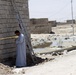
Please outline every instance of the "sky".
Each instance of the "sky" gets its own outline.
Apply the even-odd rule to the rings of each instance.
[[[48,18],[50,20],[55,20],[59,22],[60,21],[64,21],[72,19],[71,6],[71,0],[33,0],[29,0],[29,17],[32,18]],[[72,5],[73,3],[73,19],[76,19],[76,0],[72,0],[73,1]]]

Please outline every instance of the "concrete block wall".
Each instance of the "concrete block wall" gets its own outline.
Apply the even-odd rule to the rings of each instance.
[[[49,25],[53,26],[51,27],[56,27],[57,26],[57,22],[55,21],[49,21],[49,23],[48,21]]]
[[[37,34],[37,33],[41,34],[39,33],[50,33],[51,29],[51,25],[48,24],[48,18],[40,18],[38,19],[30,19],[30,27],[31,33]],[[49,29],[49,27],[50,27],[50,28]]]
[[[14,31],[18,29],[19,31],[20,29],[18,25],[18,22],[16,18],[16,15],[13,9],[11,2],[11,0],[0,0],[0,63],[3,59],[15,56],[16,52],[15,46],[16,47],[15,43],[15,39],[12,38],[8,39],[1,39],[4,38],[11,37],[15,35],[14,32]],[[24,23],[24,27],[27,27],[28,33],[30,33],[29,30],[29,17],[28,4],[28,0],[15,0],[16,4],[22,19],[23,23]]]
[[[40,33],[49,33],[49,30],[48,31],[49,27],[47,25],[46,26],[45,25],[39,24],[39,26],[36,26],[34,27],[34,30],[32,26],[32,30],[31,33],[34,33],[37,34],[37,33],[40,34]],[[38,24],[37,24],[38,25]]]

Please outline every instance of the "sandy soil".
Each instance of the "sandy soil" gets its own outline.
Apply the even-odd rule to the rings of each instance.
[[[54,60],[51,60],[47,62],[36,66],[24,68],[22,69],[23,68],[20,69],[16,69],[12,71],[19,73],[25,72],[23,73],[26,75],[76,75],[76,58],[75,60],[76,56],[76,51],[71,51],[73,52],[70,52],[61,56],[56,57]]]
[[[13,68],[8,66],[1,63],[0,64],[0,73],[1,75],[4,74],[13,74],[12,70]]]

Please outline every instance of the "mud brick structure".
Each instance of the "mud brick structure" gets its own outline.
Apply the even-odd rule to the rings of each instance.
[[[51,24],[48,23],[48,18],[39,18],[37,19],[30,19],[30,29],[31,33],[37,34],[44,33],[50,33],[51,31],[51,27],[52,29]]]
[[[13,9],[13,7],[11,3],[11,0],[0,0],[0,62],[8,58],[14,57],[16,55],[16,51],[15,47],[16,47],[15,43],[15,39],[13,38],[8,39],[8,37],[11,37],[15,35],[14,32],[15,30],[19,29],[20,31],[19,25],[18,27],[18,22],[16,18],[16,15]],[[28,0],[15,0],[16,4],[18,9],[23,22],[25,26],[26,28],[27,26],[28,33],[29,35],[29,19],[28,4]]]
[[[53,26],[51,27],[56,27],[57,26],[57,22],[55,21],[51,21],[47,22],[51,25]]]

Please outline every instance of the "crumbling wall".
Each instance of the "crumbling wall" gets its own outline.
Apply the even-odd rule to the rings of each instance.
[[[0,62],[4,59],[6,58],[13,57],[16,55],[16,51],[15,47],[16,47],[15,43],[15,39],[13,38],[8,39],[8,37],[11,37],[15,35],[14,32],[15,30],[19,29],[20,31],[18,24],[18,22],[16,18],[16,15],[13,9],[11,2],[11,0],[0,0]],[[21,16],[23,22],[25,26],[26,27],[27,27],[28,32],[29,30],[29,20],[28,5],[28,0],[15,0],[16,4]]]

